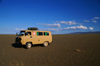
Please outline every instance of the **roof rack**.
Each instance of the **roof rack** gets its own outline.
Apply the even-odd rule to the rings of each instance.
[[[36,27],[30,27],[26,30],[38,30],[38,28]]]

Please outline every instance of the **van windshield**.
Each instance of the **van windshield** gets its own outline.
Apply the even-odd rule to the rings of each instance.
[[[19,31],[21,32],[17,35],[21,36],[25,35],[25,31]]]

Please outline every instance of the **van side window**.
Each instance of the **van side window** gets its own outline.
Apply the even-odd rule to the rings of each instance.
[[[42,36],[43,34],[43,32],[37,32],[37,36]]]
[[[49,36],[49,32],[44,32],[44,36]]]
[[[31,35],[31,32],[28,32],[24,35]]]

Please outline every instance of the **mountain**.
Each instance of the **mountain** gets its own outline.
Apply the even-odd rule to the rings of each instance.
[[[68,33],[71,34],[100,34],[100,31],[91,31],[87,32],[80,32]]]

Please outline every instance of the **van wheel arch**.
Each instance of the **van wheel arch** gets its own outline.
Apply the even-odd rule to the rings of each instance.
[[[31,43],[33,46],[33,43],[31,42],[26,42],[25,46],[27,43]]]
[[[27,49],[31,48],[32,46],[32,42],[26,42],[26,45],[25,45]]]
[[[46,40],[43,44],[44,47],[48,46],[49,44],[48,40],[47,42]]]

